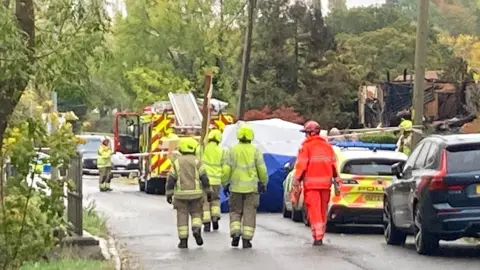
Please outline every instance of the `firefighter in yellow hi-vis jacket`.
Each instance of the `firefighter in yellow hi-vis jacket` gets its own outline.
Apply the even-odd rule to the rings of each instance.
[[[108,143],[110,143],[108,139],[104,138],[97,152],[98,155],[97,160],[97,167],[99,171],[99,188],[101,192],[112,191],[110,187],[111,176],[112,162],[111,163],[112,150]]]
[[[259,194],[265,192],[268,180],[267,169],[263,159],[263,153],[252,144],[254,137],[254,133],[252,129],[246,125],[242,125],[237,132],[237,139],[240,141],[230,149],[228,155],[229,170],[223,184],[226,195],[230,194],[229,200],[230,214],[230,234],[232,238],[231,246],[238,247],[240,238],[242,238],[242,242],[243,248],[252,248],[251,241],[254,235],[256,224],[256,214],[259,203]]]
[[[227,152],[221,147],[219,145],[222,140],[222,132],[215,128],[214,130],[210,131],[207,137],[208,142],[202,152],[202,162],[204,166],[208,177],[212,192],[211,202],[204,200],[203,211],[204,232],[209,232],[212,224],[213,230],[218,230],[219,226],[218,220],[219,221],[221,216],[219,192],[222,179],[224,175],[224,171],[228,171],[227,164]]]
[[[202,209],[204,192],[209,192],[210,190],[208,178],[204,168],[200,160],[196,157],[195,152],[198,142],[192,138],[181,138],[179,142],[179,151],[181,154],[174,162],[167,179],[166,189],[167,201],[171,205],[173,200],[174,207],[177,211],[177,228],[180,241],[177,248],[188,248],[189,224],[189,216],[191,216],[192,226],[192,232],[198,246],[203,245],[203,240],[201,236],[202,218]],[[207,200],[212,196],[209,193]]]

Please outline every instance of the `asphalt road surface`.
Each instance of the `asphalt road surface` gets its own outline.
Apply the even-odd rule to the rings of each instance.
[[[149,195],[138,191],[138,186],[119,183],[112,183],[113,193],[99,193],[96,177],[84,177],[84,195],[87,200],[94,200],[97,206],[97,210],[107,215],[109,226],[115,238],[137,257],[142,269],[159,269],[178,270],[182,269],[235,270],[245,269],[258,270],[326,269],[331,270],[408,270],[416,269],[427,270],[480,270],[480,249],[460,241],[453,243],[443,242],[440,254],[434,257],[419,256],[413,248],[413,238],[409,238],[405,247],[387,246],[384,241],[381,228],[346,228],[343,234],[327,234],[323,247],[313,247],[309,229],[302,224],[285,219],[279,214],[259,214],[257,221],[258,224],[252,250],[244,250],[230,247],[230,240],[228,232],[228,215],[222,215],[220,231],[204,234],[205,244],[201,247],[196,246],[192,237],[189,241],[190,250],[179,250],[176,230],[175,211],[165,201],[165,197]]]

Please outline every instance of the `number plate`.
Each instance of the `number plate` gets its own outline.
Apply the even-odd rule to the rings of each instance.
[[[476,185],[476,194],[480,195],[480,185]]]
[[[372,201],[377,202],[383,201],[383,195],[379,194],[380,195],[365,195],[365,199],[368,201]]]

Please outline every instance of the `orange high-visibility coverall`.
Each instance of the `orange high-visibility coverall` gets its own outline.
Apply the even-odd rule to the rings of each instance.
[[[330,191],[332,183],[332,178],[337,177],[335,166],[336,160],[334,151],[331,145],[325,140],[319,136],[313,136],[307,138],[302,144],[298,154],[295,167],[296,171],[294,177],[294,184],[299,185],[301,180],[303,183],[305,204],[308,210],[308,215],[314,240],[322,240],[324,236],[326,228],[327,210],[330,197]]]

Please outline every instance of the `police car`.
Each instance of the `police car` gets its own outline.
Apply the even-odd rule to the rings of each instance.
[[[393,151],[397,147],[394,145],[388,145],[361,143],[337,143],[334,147],[337,160],[337,167],[339,178],[340,196],[336,196],[333,187],[329,205],[327,218],[329,227],[333,229],[338,224],[382,224],[383,220],[383,193],[384,189],[390,182],[392,178],[391,166],[396,163],[401,162],[405,162],[407,158],[405,154]],[[290,192],[292,185],[294,171],[293,162],[289,162],[284,167],[291,170],[284,182],[284,195],[283,216],[291,219],[297,222],[303,221],[308,226],[308,211],[303,203],[303,194],[301,194],[298,205],[294,207],[290,200]]]

